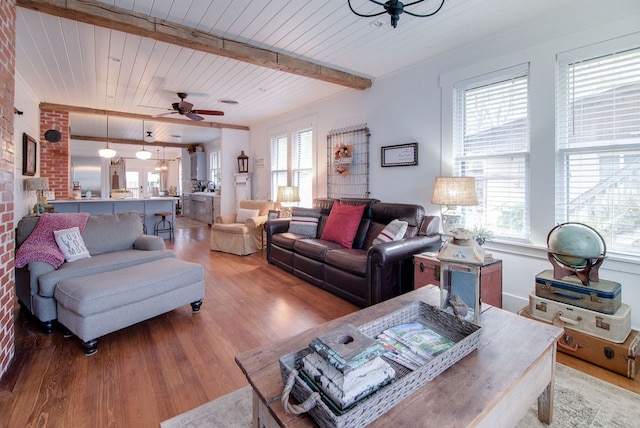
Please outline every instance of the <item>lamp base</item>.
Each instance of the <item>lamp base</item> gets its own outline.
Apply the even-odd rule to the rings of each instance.
[[[446,211],[442,213],[442,220],[443,230],[444,234],[448,235],[452,235],[453,230],[461,227],[462,219],[462,215],[456,210],[451,208]]]

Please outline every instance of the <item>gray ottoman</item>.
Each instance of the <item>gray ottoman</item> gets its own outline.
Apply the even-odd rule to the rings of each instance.
[[[58,283],[54,295],[57,302],[58,320],[61,324],[82,340],[87,356],[97,352],[97,339],[104,335],[164,313],[190,303],[194,313],[199,311],[204,295],[204,271],[201,265],[171,258],[166,258],[112,271],[64,280]]]

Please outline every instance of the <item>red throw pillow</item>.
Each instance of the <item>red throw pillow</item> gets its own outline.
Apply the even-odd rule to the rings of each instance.
[[[341,203],[337,200],[333,205],[322,234],[321,239],[334,242],[342,245],[347,248],[352,248],[353,242],[359,226],[366,205],[350,205]]]

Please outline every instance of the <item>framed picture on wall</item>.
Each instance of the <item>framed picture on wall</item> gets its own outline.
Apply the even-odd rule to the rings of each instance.
[[[409,166],[418,165],[418,142],[414,143],[404,144],[399,145],[387,146],[381,148],[381,167]]]
[[[37,158],[37,144],[36,140],[31,137],[27,134],[23,132],[23,169],[22,174],[28,176],[34,176],[36,172]]]

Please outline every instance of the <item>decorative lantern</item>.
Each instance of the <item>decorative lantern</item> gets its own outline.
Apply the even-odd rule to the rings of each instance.
[[[478,324],[480,323],[481,305],[481,291],[480,286],[481,268],[484,262],[484,249],[476,242],[471,231],[460,228],[451,231],[453,238],[444,244],[437,257],[441,262],[441,309],[454,314],[459,318]]]
[[[249,159],[247,155],[245,155],[244,151],[241,151],[241,154],[237,157],[238,167],[238,172],[241,173],[248,173],[248,159]]]

